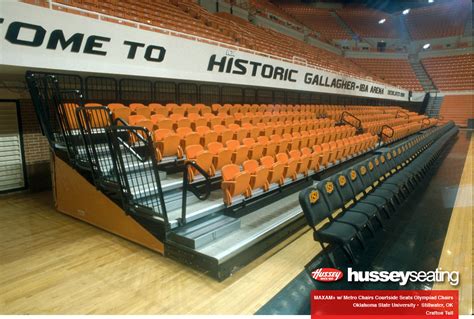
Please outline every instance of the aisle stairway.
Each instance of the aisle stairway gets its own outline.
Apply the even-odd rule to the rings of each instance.
[[[428,103],[425,114],[429,116],[430,117],[438,117],[440,114],[441,105],[443,101],[443,96],[440,96],[435,93],[433,96],[430,95]]]
[[[414,71],[425,91],[426,92],[436,92],[438,91],[434,84],[421,63],[417,55],[409,55],[409,61]]]

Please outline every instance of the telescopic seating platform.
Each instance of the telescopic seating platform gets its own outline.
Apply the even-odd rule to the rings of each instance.
[[[373,156],[343,171],[337,173],[300,192],[299,200],[308,224],[313,230],[314,240],[320,243],[323,252],[328,258],[332,265],[336,266],[335,259],[332,253],[334,248],[341,247],[350,262],[355,263],[357,259],[353,251],[353,241],[357,242],[359,247],[365,248],[365,241],[368,236],[373,237],[377,229],[383,228],[390,220],[396,212],[396,208],[400,205],[427,175],[434,162],[439,156],[444,146],[459,131],[452,121],[442,126],[430,129],[424,134],[411,137],[396,145],[382,148],[376,151]]]
[[[55,155],[56,202],[59,210],[149,247],[151,239],[137,238],[136,233],[126,233],[130,227],[140,227],[142,237],[150,236],[158,241],[162,248],[154,249],[217,278],[223,279],[302,227],[305,223],[298,201],[298,192],[334,173],[369,156],[382,147],[410,135],[423,136],[433,131],[437,121],[405,111],[399,107],[342,106],[324,105],[244,104],[195,104],[123,103],[119,101],[105,105],[83,99],[80,91],[62,90],[57,75],[27,72],[27,81],[40,123]],[[99,218],[105,208],[94,203],[107,201],[120,213]],[[97,189],[90,192],[97,199],[89,198],[86,191],[69,192],[78,186]],[[379,125],[385,121],[393,126]]]

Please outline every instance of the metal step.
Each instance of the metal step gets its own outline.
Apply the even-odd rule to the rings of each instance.
[[[238,229],[232,222],[226,230],[228,234],[224,234],[224,228],[217,238],[208,237],[203,225],[202,229],[198,226],[186,236],[172,237],[166,243],[167,256],[189,265],[195,269],[199,269],[220,280],[224,279],[259,256],[272,247],[303,227],[305,222],[298,200],[298,191],[280,199],[251,213],[240,218],[240,225]],[[199,245],[194,248],[190,247],[193,243],[192,239],[199,239],[193,244]]]
[[[231,233],[239,229],[240,227],[240,219],[218,214],[219,215],[210,216],[198,220],[192,223],[188,223],[186,226],[179,228],[179,230],[170,234],[168,238],[172,241],[190,248],[195,249],[199,248],[215,240]]]
[[[132,194],[137,196],[137,198],[147,197],[158,193],[158,187],[156,182],[153,178],[152,180],[148,180],[149,182],[135,187],[131,187],[130,191]],[[163,193],[171,192],[172,191],[179,190],[182,186],[182,178],[166,178],[161,180],[161,184]],[[160,173],[160,179],[161,177],[161,171]]]
[[[209,198],[203,201],[199,200],[193,200],[197,197],[190,197],[194,198],[191,202],[186,205],[186,219],[189,224],[194,221],[212,214],[222,211],[225,207],[222,197],[222,192],[217,190],[212,192]],[[167,211],[171,229],[173,229],[180,226],[180,222],[182,213],[182,207],[180,206],[174,210],[168,209]]]
[[[299,192],[294,193],[241,218],[241,226],[239,230],[197,250],[201,253],[212,256],[221,262],[224,262],[262,239],[271,233],[279,230],[288,222],[302,216],[302,212],[298,200]]]

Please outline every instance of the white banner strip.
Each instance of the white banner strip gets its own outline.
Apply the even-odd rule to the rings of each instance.
[[[161,33],[131,27],[17,2],[7,1],[0,1],[0,52],[0,64],[4,65],[36,68],[137,76],[243,85],[326,93],[406,101],[408,100],[408,91],[386,85],[300,65],[254,54],[225,48],[207,43]]]

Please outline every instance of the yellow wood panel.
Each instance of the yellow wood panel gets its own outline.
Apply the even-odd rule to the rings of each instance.
[[[97,189],[67,164],[57,157],[53,157],[54,165],[54,190],[56,207],[59,211],[85,221],[99,227],[145,246],[160,253],[164,253],[164,245],[146,230],[132,218],[126,215],[122,208],[118,206]]]
[[[2,313],[123,314],[253,314],[294,278],[320,249],[312,239],[312,233],[305,228],[223,282],[218,282],[208,276],[133,243],[65,215],[57,213],[52,205],[52,193],[10,196],[6,198],[0,197],[0,308]]]
[[[460,284],[456,287],[452,287],[448,282],[435,284],[433,289],[459,289],[460,306],[459,309],[461,315],[468,315],[472,314],[473,280],[472,276],[473,264],[473,246],[472,242],[473,232],[473,215],[474,211],[473,202],[473,168],[474,164],[473,155],[474,140],[471,138],[469,149],[459,187],[447,234],[445,240],[438,268],[449,271],[460,271]]]

